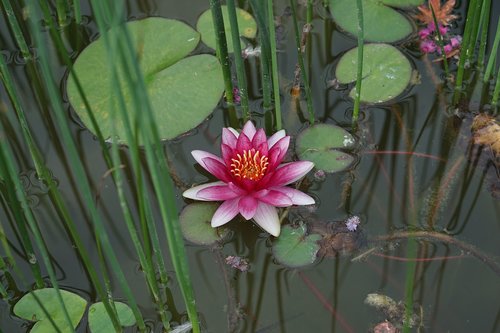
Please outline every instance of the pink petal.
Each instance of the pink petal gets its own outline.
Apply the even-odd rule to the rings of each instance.
[[[275,133],[267,140],[269,149],[274,146],[274,144],[284,137],[285,137],[285,130],[281,130]]]
[[[227,128],[223,128],[222,131],[222,144],[225,144],[231,147],[231,148],[235,148],[236,147],[237,137],[231,130]]]
[[[240,193],[233,191],[229,185],[223,184],[224,185],[213,186],[209,187],[199,190],[196,195],[200,200],[215,201],[223,201],[236,198],[241,196]]]
[[[259,203],[254,197],[250,196],[246,196],[242,198],[241,198],[238,204],[238,208],[241,215],[247,220],[253,218],[256,212]]]
[[[219,161],[222,163],[224,163],[222,159],[219,157],[215,155],[205,151],[199,150],[193,150],[191,153],[194,158],[205,170],[209,171],[203,161],[203,159],[208,157]]]
[[[278,237],[280,233],[280,223],[276,209],[273,206],[260,202],[253,218],[256,223],[267,232],[276,237]]]
[[[276,143],[269,151],[268,158],[269,156],[269,169],[275,169],[282,161],[285,156],[289,146],[290,141],[290,137],[289,136],[285,136],[277,142]]]
[[[243,128],[242,133],[243,133],[250,139],[248,140],[252,140],[256,132],[256,129],[253,123],[250,120],[246,122]]]
[[[210,157],[205,157],[202,161],[205,165],[206,170],[216,177],[217,178],[227,183],[231,181],[232,181],[231,175],[229,173],[225,164],[220,158],[216,159],[214,159]]]
[[[239,136],[239,132],[233,128],[231,127],[227,127],[227,129],[231,131],[235,136],[237,139]]]
[[[299,161],[295,162],[284,164],[277,168],[272,177],[269,181],[267,187],[275,187],[287,185],[294,182],[298,180],[307,174],[314,166],[313,162],[305,161]]]
[[[242,154],[244,150],[250,150],[252,147],[251,142],[247,135],[245,133],[241,133],[237,141],[236,150],[241,154]]]
[[[291,200],[294,205],[310,205],[315,204],[315,200],[313,198],[299,190],[288,187],[274,187],[276,188],[271,188],[271,190],[278,191],[288,196]]]
[[[238,186],[234,183],[233,182],[229,182],[228,185],[231,190],[236,193],[237,193],[241,196],[243,196],[247,194],[247,192],[243,189]]]
[[[184,191],[182,195],[187,198],[197,200],[207,201],[211,201],[212,200],[200,198],[197,196],[198,192],[204,189],[216,186],[224,185],[226,183],[219,181],[215,182],[213,182],[196,186]]]
[[[239,198],[235,198],[235,199],[224,201],[221,205],[216,211],[211,221],[211,226],[216,227],[220,226],[232,220],[238,213],[238,204]]]
[[[265,133],[264,130],[260,128],[261,129],[258,129],[253,137],[252,141],[252,145],[255,149],[256,148],[260,146],[265,143],[266,143],[267,146],[267,138]]]
[[[221,154],[225,164],[227,165],[225,166],[230,166],[231,162],[231,158],[233,157],[234,153],[234,149],[228,145],[227,145],[223,143],[221,145]]]
[[[273,190],[262,190],[266,192],[266,194],[258,197],[258,200],[265,203],[269,204],[275,207],[287,207],[292,205],[293,203],[290,197],[286,195],[286,194],[279,191]]]

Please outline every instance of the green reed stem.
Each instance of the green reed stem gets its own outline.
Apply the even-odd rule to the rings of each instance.
[[[466,64],[468,64],[468,60],[471,56],[473,48],[471,45],[476,45],[476,40],[472,38],[472,32],[474,29],[473,25],[475,21],[474,19],[480,9],[480,0],[471,0],[469,4],[468,10],[466,16],[466,20],[461,49],[460,54],[460,58],[457,72],[453,98],[453,104],[455,105],[459,102],[462,90],[462,84],[464,77]]]
[[[275,117],[276,126],[276,130],[280,130],[282,127],[281,102],[280,94],[279,79],[276,44],[276,39],[274,18],[273,3],[272,1],[267,1],[268,8],[267,12],[268,16],[269,36],[271,52],[271,59],[272,77],[274,97]]]
[[[67,122],[67,118],[62,106],[61,99],[48,63],[46,47],[43,41],[38,28],[32,20],[30,20],[31,30],[39,50],[39,63],[42,75],[45,81],[50,103],[56,119],[61,135],[61,140],[70,161],[73,173],[78,180],[77,185],[82,195],[84,203],[88,209],[94,227],[98,231],[104,251],[110,263],[112,269],[126,297],[133,312],[140,330],[145,330],[145,325],[135,300],[127,283],[123,272],[118,262],[115,254],[110,244],[108,236],[96,207],[93,201],[93,195],[80,159],[77,148],[73,139]],[[113,312],[106,295],[99,284],[97,277],[79,237],[74,224],[69,215],[60,194],[54,184],[50,184],[51,193],[56,199],[56,203],[70,232],[90,275],[97,290],[115,326],[119,328],[119,323],[117,318],[113,316]],[[37,13],[36,1],[30,0],[30,10]]]
[[[62,26],[66,25],[67,21],[67,15],[69,11],[68,9],[68,5],[67,0],[56,0],[56,9],[58,21],[59,25]]]
[[[354,106],[352,118],[352,123],[353,127],[357,127],[360,105],[360,99],[362,86],[363,72],[363,62],[364,40],[364,23],[362,2],[361,0],[357,0],[358,22],[358,35],[357,68],[356,90],[354,102]]]
[[[498,50],[500,41],[500,20],[498,21],[494,41],[489,57],[486,69],[484,75],[483,79],[484,83],[488,82],[492,73]]]
[[[443,37],[440,31],[439,26],[438,20],[437,20],[434,9],[431,3],[429,3],[429,7],[430,7],[437,35],[438,35],[438,45],[440,49],[446,77],[447,79],[449,76],[448,63],[446,55],[444,48],[444,44]]]
[[[231,29],[231,35],[233,47],[235,65],[238,84],[239,94],[241,98],[241,105],[243,113],[243,117],[245,122],[251,118],[250,114],[248,97],[247,82],[244,63],[242,57],[239,29],[237,19],[236,13],[235,0],[227,0],[226,3],[228,14],[229,21]]]
[[[301,72],[301,77],[304,84],[306,96],[306,100],[309,117],[309,122],[311,125],[314,124],[315,120],[314,112],[312,102],[312,98],[311,91],[308,78],[305,70],[302,47],[300,42],[301,38],[301,34],[298,27],[296,5],[295,0],[290,0],[292,11],[292,18],[294,27],[295,35],[298,57],[298,61]]]
[[[412,332],[410,324],[411,324],[411,319],[413,316],[413,303],[414,284],[417,261],[415,260],[409,260],[406,264],[405,294],[405,313],[403,323],[403,332],[408,333]],[[415,259],[417,256],[417,240],[413,237],[409,237],[408,242],[406,247],[407,259]]]
[[[24,59],[28,59],[32,57],[31,56],[28,46],[20,27],[19,23],[15,14],[12,6],[9,0],[2,0],[2,4],[4,8],[5,13],[9,22],[10,27],[12,30],[15,40],[17,44],[20,49]]]
[[[258,35],[261,48],[261,55],[260,60],[262,89],[263,93],[263,107],[266,111],[272,108],[272,88],[271,65],[271,52],[269,32],[270,29],[267,23],[268,21],[267,6],[261,1],[251,0],[250,2],[256,19],[258,30]],[[274,22],[272,26],[274,28]]]
[[[76,24],[81,24],[82,15],[81,14],[81,9],[80,0],[73,0],[73,10]]]
[[[497,72],[497,77],[495,86],[491,102],[492,105],[496,107],[497,105],[498,107],[498,103],[500,92],[500,72]]]
[[[480,45],[478,53],[478,60],[477,58],[478,66],[482,69],[484,69],[485,56],[486,52],[486,48],[488,40],[488,33],[489,25],[490,19],[489,21],[491,6],[491,0],[484,0],[480,15],[481,32],[480,41]]]
[[[228,53],[227,46],[223,16],[221,8],[220,0],[209,0],[214,27],[216,44],[216,54],[222,66],[222,69],[225,85],[226,94],[225,92],[226,99],[230,104],[234,104],[233,88],[231,76],[231,66]]]

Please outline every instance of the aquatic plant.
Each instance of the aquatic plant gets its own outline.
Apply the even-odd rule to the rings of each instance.
[[[298,180],[304,176],[313,168],[314,164],[308,161],[300,161],[281,164],[289,147],[290,137],[285,135],[285,130],[280,130],[267,139],[263,129],[256,129],[251,121],[247,121],[241,133],[230,127],[223,128],[221,150],[222,158],[205,151],[196,150],[192,152],[193,157],[203,168],[220,180],[218,181],[196,186],[184,192],[183,196],[190,199],[206,201],[224,201],[214,214],[211,221],[212,227],[218,227],[230,221],[239,213],[247,220],[253,219],[259,226],[272,235],[277,237],[280,233],[280,221],[275,207],[288,207],[294,205],[310,205],[315,203],[314,199],[299,190],[286,186]]]

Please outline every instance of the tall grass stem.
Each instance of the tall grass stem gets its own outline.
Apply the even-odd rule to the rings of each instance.
[[[4,8],[10,27],[11,28],[16,42],[21,51],[23,58],[27,59],[32,58],[25,38],[22,32],[18,21],[14,11],[12,5],[9,0],[2,0],[2,4]]]
[[[489,55],[488,61],[484,75],[483,80],[486,84],[488,82],[492,73],[494,65],[495,64],[499,46],[500,42],[500,19],[498,22],[493,44],[491,51]]]
[[[280,96],[279,77],[277,56],[276,43],[276,38],[274,18],[273,1],[267,1],[268,9],[267,11],[268,17],[269,35],[271,51],[271,59],[272,77],[274,97],[275,121],[276,126],[276,130],[280,130],[282,127],[281,100]]]
[[[364,40],[364,27],[363,8],[361,0],[357,0],[358,27],[358,46],[357,57],[357,69],[356,90],[354,102],[354,106],[352,118],[352,123],[353,127],[357,127],[358,117],[359,117],[360,101],[362,85],[363,71],[363,62]]]

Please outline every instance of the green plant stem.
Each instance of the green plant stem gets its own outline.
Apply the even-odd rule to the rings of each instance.
[[[448,63],[446,55],[444,48],[444,44],[443,37],[441,34],[438,21],[436,17],[434,9],[431,3],[429,3],[430,8],[432,13],[433,20],[438,38],[438,45],[440,49],[445,72],[446,78],[449,78],[449,74]]]
[[[309,122],[311,125],[314,124],[315,120],[314,112],[312,102],[312,98],[311,91],[308,78],[305,69],[303,55],[303,48],[300,41],[301,37],[298,26],[297,17],[296,5],[295,0],[290,0],[290,4],[292,9],[292,18],[294,27],[295,35],[298,57],[298,61],[302,80],[304,84],[306,96],[306,100],[309,117]]]
[[[471,0],[467,11],[465,27],[463,37],[462,45],[460,53],[460,58],[457,71],[456,80],[453,97],[453,104],[456,105],[459,101],[461,96],[462,88],[462,84],[464,77],[466,64],[471,55],[472,50],[471,45],[475,45],[475,40],[472,40],[472,35],[474,20],[477,12],[480,8],[479,0]]]
[[[80,0],[73,0],[73,10],[76,24],[81,24],[81,9]]]
[[[277,57],[276,42],[274,19],[273,2],[271,1],[267,1],[268,7],[267,13],[268,17],[269,34],[271,53],[271,57],[272,77],[274,97],[275,117],[276,130],[280,130],[282,127],[281,102],[280,95],[279,78]]]
[[[500,93],[500,73],[497,73],[497,77],[495,86],[491,102],[492,105],[496,107],[498,106],[498,102]]]
[[[245,122],[250,119],[250,114],[248,97],[247,84],[244,63],[242,57],[241,46],[240,41],[240,37],[237,19],[236,12],[235,0],[227,0],[226,3],[228,14],[229,21],[231,29],[231,36],[233,45],[234,57],[235,64],[238,84],[239,94],[241,98],[241,104],[243,116]]]
[[[490,20],[489,21],[491,6],[491,0],[484,0],[480,16],[481,28],[480,45],[478,53],[478,57],[477,61],[480,69],[484,69],[485,63],[485,58],[486,48],[488,40],[488,32]]]
[[[364,39],[364,28],[363,9],[361,0],[357,0],[358,18],[358,35],[357,68],[356,90],[354,102],[354,106],[352,118],[352,123],[353,127],[357,127],[360,105],[360,99],[362,86],[363,72],[363,61]]]
[[[500,42],[500,19],[498,22],[493,45],[490,53],[487,65],[484,75],[483,79],[484,83],[488,82],[492,73]]]
[[[2,4],[4,8],[5,13],[9,22],[10,28],[11,28],[16,42],[20,49],[24,59],[28,59],[32,57],[31,56],[26,40],[22,32],[18,21],[15,14],[12,6],[9,0],[2,0]]]
[[[62,26],[66,25],[67,21],[68,6],[67,1],[68,0],[56,0],[56,9],[58,21],[59,25]]]

